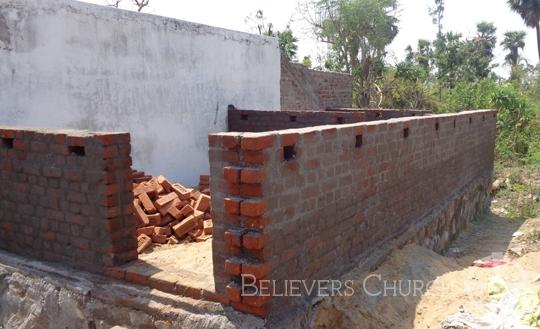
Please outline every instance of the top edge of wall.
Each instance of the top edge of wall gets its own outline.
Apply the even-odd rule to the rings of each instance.
[[[344,72],[329,71],[319,70],[312,68],[310,68],[300,63],[295,63],[287,60],[288,62],[289,63],[294,66],[301,67],[304,69],[314,72],[327,74],[331,74],[342,75],[352,77],[352,74]]]
[[[11,8],[28,8],[50,12],[56,10],[66,10],[75,13],[89,15],[97,15],[100,19],[123,20],[129,20],[150,23],[156,25],[161,25],[165,28],[171,31],[184,31],[195,32],[201,34],[211,34],[220,35],[233,41],[244,42],[251,42],[261,44],[270,44],[278,48],[278,42],[276,38],[267,36],[263,36],[224,28],[197,23],[174,18],[147,13],[137,12],[108,6],[89,3],[73,0],[6,0],[0,5],[0,9]]]
[[[90,137],[104,135],[119,135],[130,134],[124,131],[120,132],[96,131],[83,130],[71,129],[63,129],[47,128],[33,127],[11,126],[4,126],[0,125],[0,131],[16,131],[31,132],[39,134],[63,134],[68,136],[85,137]]]
[[[496,114],[498,110],[488,109],[481,110],[475,110],[450,113],[437,114],[421,116],[411,116],[398,118],[394,118],[374,121],[368,121],[346,124],[324,125],[314,126],[302,128],[298,128],[260,132],[225,132],[210,134],[210,136],[247,136],[251,137],[272,136],[286,134],[292,134],[297,133],[301,134],[336,129],[342,130],[340,129],[376,126],[381,126],[391,124],[402,124],[407,125],[416,122],[427,121],[425,122],[434,121],[438,119],[446,119],[463,117],[484,115],[488,113],[491,114]]]

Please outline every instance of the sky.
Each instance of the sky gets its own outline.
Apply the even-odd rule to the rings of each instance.
[[[319,43],[314,38],[309,27],[302,18],[303,15],[299,9],[298,2],[303,0],[150,0],[150,6],[143,10],[148,13],[235,30],[254,33],[251,27],[246,22],[246,17],[252,14],[259,9],[263,10],[267,21],[272,22],[276,30],[282,30],[289,24],[295,36],[299,39],[298,46],[298,59],[308,55],[315,61],[318,53],[324,53],[326,46]],[[445,4],[444,30],[458,32],[465,36],[473,36],[476,30],[476,24],[481,21],[493,22],[497,28],[498,41],[495,62],[502,65],[504,61],[505,53],[500,44],[503,38],[504,32],[514,30],[523,30],[527,32],[526,45],[523,55],[529,63],[535,65],[538,61],[535,30],[525,26],[519,15],[510,11],[505,0],[447,0]],[[404,49],[410,44],[414,46],[419,38],[433,40],[436,34],[436,28],[428,14],[428,8],[433,4],[435,0],[398,0],[399,33],[388,49],[387,61],[393,64],[404,58]],[[130,0],[124,0],[120,8],[133,9],[129,4]],[[105,4],[107,0],[82,0],[96,4]],[[505,74],[506,69],[502,67],[496,70],[500,74]]]

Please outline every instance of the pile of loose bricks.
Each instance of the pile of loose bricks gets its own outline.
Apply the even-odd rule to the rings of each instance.
[[[283,294],[286,280],[319,280],[337,279],[361,259],[368,256],[410,228],[422,229],[421,222],[435,209],[451,210],[443,208],[469,189],[484,195],[493,169],[493,154],[496,132],[496,111],[483,110],[441,115],[413,117],[331,126],[324,126],[257,133],[222,133],[209,135],[210,153],[211,187],[213,200],[214,228],[213,250],[216,291],[226,295],[236,309],[262,316],[288,314],[297,303],[302,303],[302,298],[272,297],[261,294],[253,296],[241,287],[242,277],[252,275],[258,284],[270,279],[277,294]],[[476,204],[462,208],[481,210],[484,204]]]
[[[196,242],[207,241],[212,235],[212,226],[210,196],[197,190],[188,188],[178,183],[170,183],[163,175],[134,185],[134,194],[133,207],[137,222],[137,229],[138,253],[144,252],[152,243],[163,244],[178,244],[180,240]],[[209,182],[205,179],[201,181],[203,186]]]
[[[137,242],[135,238],[135,222],[132,212],[132,177],[129,133],[93,133],[84,131],[33,129],[0,127],[0,248],[41,259],[62,262],[91,271],[100,272],[105,268],[122,264],[137,258]]]

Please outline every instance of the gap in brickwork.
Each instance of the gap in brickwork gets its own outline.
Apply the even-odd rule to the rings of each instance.
[[[472,124],[472,120],[473,121],[472,117],[469,117],[469,124]]]
[[[356,135],[355,147],[358,148],[360,148],[362,146],[363,142],[363,135],[359,134],[361,135]]]
[[[246,114],[241,114],[241,120],[245,120],[244,121],[248,120],[248,115]]]
[[[69,146],[69,153],[70,155],[81,156],[85,156],[86,152],[85,153],[85,148],[82,146]]]
[[[407,127],[408,128],[404,128],[403,131],[403,136],[404,138],[408,138],[409,134],[409,128]]]
[[[435,125],[435,130],[438,131],[439,129],[439,122],[436,122]]]
[[[9,149],[13,149],[14,139],[12,138],[2,138],[2,146],[5,148]]]
[[[287,161],[289,161],[295,159],[296,155],[296,153],[295,146],[293,145],[289,146],[284,146],[283,149],[284,160]]]
[[[337,123],[339,124],[343,124],[345,123],[345,119],[342,117],[337,117],[336,120],[337,118]]]
[[[453,120],[453,128],[456,128],[456,120]]]
[[[296,122],[297,120],[297,116],[290,116],[290,121],[292,122]]]

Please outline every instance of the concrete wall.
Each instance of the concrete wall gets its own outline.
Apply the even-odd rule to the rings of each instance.
[[[349,111],[345,112],[335,111],[331,112],[319,111],[272,111],[250,110],[242,110],[230,109],[228,112],[228,127],[229,131],[244,132],[257,132],[307,127],[312,126],[332,124],[345,124],[365,121],[365,113],[358,111]]]
[[[91,133],[84,131],[68,131],[17,129],[0,127],[0,248],[24,255],[28,255],[42,260],[59,261],[91,271],[100,272],[106,267],[119,265],[137,258],[137,241],[135,237],[135,221],[132,211],[133,193],[129,133]]]
[[[277,43],[274,39],[211,27],[168,18],[82,3],[71,0],[2,0],[0,6],[0,122],[8,125],[117,131],[129,131],[132,135],[134,167],[150,174],[163,174],[173,181],[179,181],[189,185],[196,184],[200,173],[208,173],[207,133],[226,130],[227,105],[232,104],[244,108],[280,108],[280,56]]]
[[[318,111],[330,108],[350,108],[352,105],[352,76],[348,74],[320,71],[308,69],[304,65],[295,63],[290,63],[286,58],[282,57],[281,62],[281,109],[293,111]]]
[[[276,280],[276,291],[282,294],[285,280],[322,280],[337,279],[359,261],[383,249],[386,244],[409,230],[413,231],[411,238],[438,251],[443,250],[449,242],[473,217],[486,208],[490,189],[496,131],[496,111],[485,110],[442,115],[394,119],[344,125],[324,126],[259,133],[223,133],[210,136],[211,183],[214,217],[214,272],[217,291],[227,293],[235,308],[263,316],[291,313],[291,306],[302,302],[302,298],[246,296],[239,285],[241,275],[252,275],[259,279]]]

